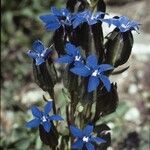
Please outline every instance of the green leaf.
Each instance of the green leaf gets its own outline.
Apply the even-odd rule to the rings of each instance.
[[[39,136],[38,136],[35,143],[35,149],[38,150],[42,149],[42,143]]]

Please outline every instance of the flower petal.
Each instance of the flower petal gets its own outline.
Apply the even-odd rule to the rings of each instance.
[[[129,18],[128,18],[125,16],[120,16],[119,19],[122,24],[126,24],[130,21]]]
[[[95,69],[97,66],[97,59],[95,55],[90,55],[89,57],[88,55],[86,62],[87,66],[93,69]]]
[[[44,58],[40,57],[38,57],[34,60],[36,60],[36,65],[39,65],[45,62]]]
[[[55,23],[55,21],[59,21],[56,16],[49,14],[45,15],[43,15],[39,17],[45,24],[48,24]]]
[[[89,25],[93,25],[97,23],[97,20],[95,19],[88,18],[87,20]]]
[[[97,137],[91,137],[90,141],[95,142],[98,144],[107,142],[101,138]]]
[[[61,25],[57,17],[53,15],[47,14],[49,15],[43,15],[39,17],[45,24],[46,29],[52,31],[58,29]]]
[[[67,43],[65,49],[67,53],[68,54],[74,56],[76,56],[77,52],[79,52],[79,48],[75,47],[73,44],[69,43]]]
[[[90,136],[90,135],[93,131],[93,126],[89,125],[87,125],[83,130],[83,134],[86,136]]]
[[[111,65],[107,64],[101,64],[103,65],[99,65],[98,68],[99,72],[102,73],[102,72],[114,69],[115,68]]]
[[[61,58],[56,59],[56,62],[61,63],[72,63],[73,61],[73,57],[72,57],[68,55],[64,55],[64,56],[59,57]]]
[[[109,93],[111,89],[111,84],[109,78],[108,77],[104,75],[100,75],[99,77],[102,82],[103,82],[103,84],[107,90]]]
[[[57,20],[54,21],[56,22],[52,22],[46,25],[45,26],[46,30],[50,31],[54,31],[58,29],[61,25],[59,21]]]
[[[83,147],[84,142],[80,139],[76,141],[72,146],[73,149],[82,149]]]
[[[89,142],[85,144],[87,145],[86,146],[87,150],[95,150],[94,146]]]
[[[62,14],[60,10],[53,6],[52,8],[51,6],[51,11],[54,15],[58,16],[62,16]]]
[[[33,116],[38,117],[36,118],[41,118],[43,116],[41,111],[35,106],[34,105],[31,109]]]
[[[36,52],[32,50],[29,50],[27,53],[29,57],[33,58],[31,59],[36,59],[38,57]]]
[[[73,24],[73,27],[74,29],[78,27],[78,26],[86,21],[84,18],[80,17],[76,18],[75,19],[72,24]]]
[[[77,137],[82,138],[83,134],[82,131],[74,126],[71,125],[70,128],[70,130],[74,137]]]
[[[85,22],[86,22],[86,18],[88,11],[84,11],[80,13],[78,13],[76,14],[73,19],[73,24],[72,22],[73,25],[74,30],[76,28],[81,24]]]
[[[98,86],[100,81],[98,77],[91,76],[89,79],[88,86],[88,92],[91,92],[95,90]]]
[[[85,77],[89,76],[91,73],[91,72],[90,68],[89,68],[85,66],[80,66],[82,67],[76,66],[75,67],[70,69],[70,71],[74,73],[75,74]]]
[[[48,101],[44,108],[44,112],[45,114],[49,114],[50,110],[51,112],[52,106],[52,101]]]
[[[57,115],[53,115],[49,117],[50,120],[59,121],[60,120],[64,120],[61,116]]]
[[[82,67],[80,66],[84,67],[84,63],[82,59],[78,61],[75,61],[74,63],[74,67]]]
[[[34,42],[32,46],[32,49],[38,53],[40,53],[41,54],[44,49],[44,47],[43,43],[39,40],[38,40]]]
[[[44,123],[43,121],[43,126],[46,132],[49,132],[51,128],[51,123],[47,121],[45,121]]]
[[[114,18],[111,18],[113,19],[109,19],[111,20],[111,24],[112,24],[118,28],[120,27],[122,23],[120,21],[118,17],[118,19]]]
[[[62,14],[62,16],[68,17],[70,14],[71,13],[67,10],[69,9],[63,8],[60,10]]]
[[[29,128],[34,128],[39,126],[41,121],[39,120],[41,119],[34,119],[26,123],[26,127]]]

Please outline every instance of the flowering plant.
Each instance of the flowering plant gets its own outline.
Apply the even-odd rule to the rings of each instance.
[[[117,67],[126,63],[131,53],[133,42],[132,30],[136,31],[140,28],[138,22],[129,20],[127,17],[123,16],[110,18],[108,14],[105,11],[106,7],[103,0],[92,1],[78,0],[73,1],[69,0],[67,2],[66,8],[57,9],[56,7],[51,7],[51,12],[40,16],[41,21],[43,22],[44,26],[47,31],[54,31],[53,44],[50,48],[46,48],[42,42],[38,40],[33,43],[32,50],[29,50],[27,54],[33,59],[33,69],[35,81],[43,90],[49,93],[51,99],[44,98],[47,102],[44,108],[44,112],[40,111],[36,106],[32,107],[32,114],[36,118],[26,123],[27,128],[33,128],[38,127],[40,132],[40,137],[43,143],[47,144],[53,149],[71,149],[85,149],[89,150],[100,149],[106,149],[110,143],[110,133],[106,131],[111,130],[106,124],[100,125],[97,123],[100,118],[115,111],[118,103],[117,84],[110,81],[109,76],[115,74],[119,74],[129,68],[127,67],[117,71]],[[67,101],[60,107],[57,103],[56,92],[54,88],[62,80],[64,87],[62,91]],[[105,37],[104,37],[102,23],[115,26],[114,30]],[[49,115],[52,108],[53,110],[53,115]],[[83,132],[79,129],[84,127]],[[104,43],[104,38],[106,39]]]

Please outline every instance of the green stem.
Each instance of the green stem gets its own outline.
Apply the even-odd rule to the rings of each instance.
[[[91,3],[91,4],[90,6],[92,11],[93,13],[95,9],[99,0],[98,0],[95,2]]]
[[[55,115],[56,113],[56,109],[55,102],[54,89],[53,92],[48,91],[48,92],[50,96],[53,100],[53,111]]]

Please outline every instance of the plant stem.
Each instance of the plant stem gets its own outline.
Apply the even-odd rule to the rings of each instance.
[[[50,96],[53,100],[53,110],[54,114],[56,114],[56,110],[55,101],[54,90],[52,91],[48,91],[48,92]]]

